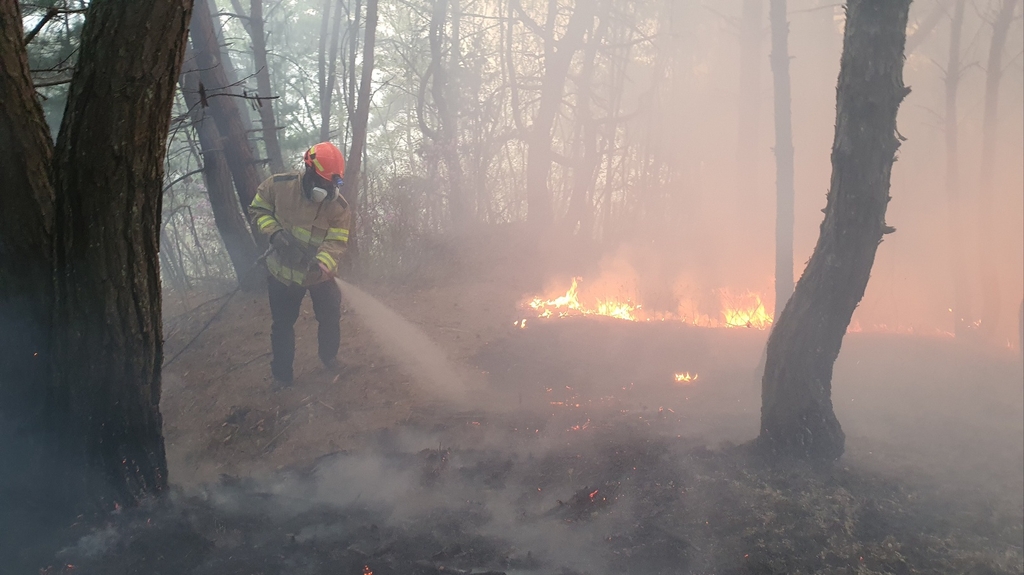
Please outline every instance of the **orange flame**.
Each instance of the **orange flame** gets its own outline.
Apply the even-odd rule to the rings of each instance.
[[[541,318],[561,318],[573,316],[602,316],[631,321],[679,321],[702,327],[746,327],[764,330],[770,327],[774,317],[768,311],[760,295],[749,291],[741,295],[734,295],[728,290],[719,290],[718,294],[721,304],[721,319],[697,311],[692,302],[684,301],[679,304],[677,313],[648,313],[641,305],[628,298],[595,298],[596,303],[590,307],[581,302],[580,286],[582,278],[574,277],[568,290],[562,295],[550,298],[534,297],[524,303]],[[519,328],[525,327],[525,319],[513,323]]]
[[[692,374],[689,372],[674,373],[674,378],[677,383],[687,384],[698,381],[699,374],[695,373]]]

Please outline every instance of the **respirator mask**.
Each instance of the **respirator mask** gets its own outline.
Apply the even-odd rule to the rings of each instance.
[[[315,202],[322,202],[326,200],[336,200],[343,182],[342,178],[338,176],[334,176],[333,181],[328,187],[330,189],[326,189],[320,185],[317,185],[312,188],[310,192],[310,198]]]

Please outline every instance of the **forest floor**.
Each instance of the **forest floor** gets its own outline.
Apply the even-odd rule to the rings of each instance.
[[[342,374],[325,372],[316,358],[316,323],[307,298],[297,328],[296,383],[276,390],[269,376],[269,314],[265,293],[197,293],[167,297],[163,410],[172,497],[156,506],[123,511],[94,526],[68,529],[67,544],[39,573],[284,575],[587,574],[750,573],[1021,573],[1024,568],[1024,394],[1019,357],[957,346],[952,340],[879,334],[850,334],[835,369],[833,401],[847,435],[847,453],[828,468],[765,465],[742,445],[758,433],[760,386],[755,373],[767,332],[600,319],[530,320],[524,330],[512,324],[524,314],[517,306],[562,261],[531,259],[510,232],[441,255],[400,280],[363,287],[424,330],[459,365],[477,375],[485,388],[456,405],[444,401],[379,343],[351,311],[343,315]],[[671,377],[682,370],[700,374],[697,381],[682,386]]]

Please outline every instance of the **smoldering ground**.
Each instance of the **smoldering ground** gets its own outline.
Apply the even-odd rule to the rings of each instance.
[[[256,478],[223,477],[215,484],[179,491],[163,507],[125,512],[66,544],[57,557],[77,573],[365,573],[617,573],[1018,573],[1022,566],[1022,405],[1018,359],[962,350],[946,341],[851,333],[836,368],[833,397],[848,435],[848,453],[836,466],[820,469],[799,466],[770,467],[748,453],[740,442],[756,434],[758,399],[754,373],[765,334],[753,331],[713,331],[663,324],[555,320],[536,323],[485,346],[473,360],[493,386],[515,391],[513,406],[477,402],[448,409],[445,415],[417,413],[398,426],[367,431],[361,447],[323,456],[315,461]],[[690,386],[671,381],[672,372],[684,368],[701,373]]]

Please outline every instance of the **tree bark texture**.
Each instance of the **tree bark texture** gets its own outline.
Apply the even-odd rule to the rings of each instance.
[[[250,205],[262,180],[256,162],[250,142],[233,95],[228,87],[230,84],[219,58],[219,48],[216,38],[210,0],[196,0],[190,30],[196,65],[200,72],[200,99],[203,106],[209,108],[224,141],[222,145],[241,205],[246,206]],[[253,233],[256,238],[263,238],[260,234]]]
[[[589,30],[596,10],[596,0],[578,0],[566,26],[565,34],[555,41],[553,29],[549,26],[547,31],[548,37],[544,38],[545,54],[539,104],[526,138],[527,146],[526,184],[527,190],[527,221],[534,229],[547,230],[554,222],[553,198],[548,182],[553,159],[551,145],[553,127],[561,105],[567,76],[574,55],[582,46],[585,33]],[[552,5],[551,10],[557,9],[557,5]]]
[[[263,0],[251,0],[251,6],[248,29],[250,33],[258,93],[258,110],[262,127],[263,138],[272,173],[283,173],[286,169],[277,133],[276,120],[272,96],[273,91],[271,85],[267,55],[265,24],[263,13]]]
[[[775,285],[775,314],[781,313],[793,292],[794,284],[793,240],[794,222],[794,153],[792,133],[791,92],[788,46],[789,27],[786,10],[787,0],[771,0],[769,8],[772,40],[771,67],[773,72],[776,176]]]
[[[995,243],[993,215],[993,179],[996,166],[999,93],[1003,69],[1003,53],[1018,0],[1003,0],[992,24],[992,35],[986,69],[985,99],[982,132],[982,151],[977,194],[978,208],[978,261],[980,265],[981,293],[981,331],[988,339],[993,339],[1000,322],[1002,308],[998,269],[993,255]]]
[[[353,229],[349,241],[348,255],[350,263],[358,254],[358,207],[360,179],[362,167],[362,160],[366,139],[370,103],[376,31],[378,19],[378,0],[367,0],[366,9],[365,32],[363,50],[362,69],[355,115],[352,121],[352,144],[347,161],[345,181],[343,192],[345,198],[355,215]]]
[[[949,52],[945,81],[945,147],[946,157],[945,186],[948,205],[949,249],[949,260],[951,279],[954,291],[953,306],[954,334],[962,338],[968,333],[973,323],[968,282],[969,275],[964,265],[963,203],[961,198],[959,178],[958,127],[957,98],[961,71],[961,40],[966,0],[956,0],[951,20]]]
[[[202,172],[216,225],[224,243],[239,283],[250,287],[250,282],[256,277],[250,271],[259,254],[248,224],[242,213],[237,196],[232,186],[231,175],[222,146],[223,142],[214,120],[209,114],[209,108],[202,107],[199,92],[199,71],[195,68],[191,50],[186,53],[185,68],[180,81],[182,93],[189,111],[189,116],[198,137],[203,163]]]
[[[74,496],[83,494],[107,510],[115,503],[129,504],[167,489],[167,474],[159,406],[161,383],[162,342],[159,246],[164,160],[172,104],[187,36],[190,2],[178,0],[97,0],[89,4],[81,41],[81,53],[70,88],[55,153],[56,226],[55,374],[51,425],[62,432],[64,483]]]
[[[0,2],[0,182],[0,300],[0,384],[0,418],[22,421],[41,410],[40,382],[46,380],[51,359],[49,349],[50,307],[52,299],[52,237],[55,215],[54,194],[50,179],[50,163],[53,151],[42,109],[36,98],[23,41],[22,20],[18,2]]]
[[[845,436],[834,413],[831,397],[832,368],[853,313],[863,296],[879,242],[885,233],[893,231],[885,222],[892,166],[899,143],[896,136],[896,118],[899,106],[909,90],[903,85],[904,48],[910,0],[849,0],[837,92],[837,122],[832,154],[832,178],[818,243],[788,305],[779,316],[769,338],[765,371],[763,376],[761,430],[757,444],[770,458],[791,457],[820,461],[836,460],[843,453]]]

